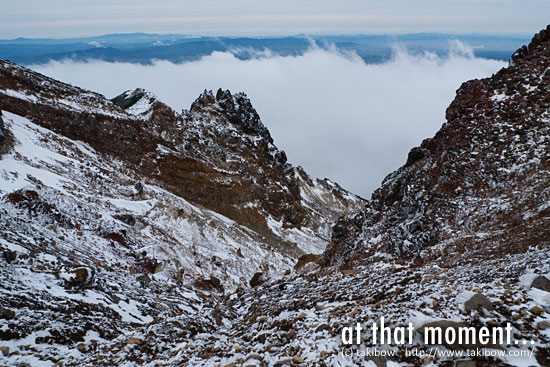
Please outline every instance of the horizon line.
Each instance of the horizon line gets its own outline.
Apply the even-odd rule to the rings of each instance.
[[[424,32],[416,32],[370,33],[299,33],[286,35],[282,34],[250,35],[252,34],[227,35],[215,34],[217,35],[199,34],[173,33],[172,32],[164,33],[130,32],[120,32],[80,36],[41,37],[41,38],[28,37],[0,38],[0,41],[35,40],[37,41],[44,40],[53,40],[57,41],[64,40],[82,39],[99,38],[109,36],[129,36],[136,35],[159,36],[177,36],[203,38],[255,38],[259,39],[264,38],[305,38],[313,36],[315,37],[366,36],[393,36],[416,35],[444,35],[467,36],[483,36],[524,37],[532,38],[535,34],[529,33],[505,32],[463,32],[441,31],[428,31]]]

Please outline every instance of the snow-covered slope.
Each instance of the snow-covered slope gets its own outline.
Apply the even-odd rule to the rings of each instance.
[[[157,261],[170,263],[190,275],[216,276],[229,286],[244,285],[254,272],[284,272],[304,252],[320,253],[329,241],[331,226],[338,217],[361,208],[364,201],[335,185],[327,185],[325,181],[310,179],[305,172],[288,164],[284,153],[275,147],[269,133],[245,95],[219,91],[215,97],[211,92],[205,92],[193,105],[190,111],[176,113],[150,93],[140,89],[122,94],[111,102],[100,95],[61,83],[7,62],[0,64],[0,103],[9,119],[7,130],[26,131],[26,138],[15,136],[14,149],[0,165],[5,172],[9,161],[19,162],[15,173],[33,168],[35,176],[48,176],[39,188],[23,175],[16,178],[5,176],[9,183],[1,188],[6,194],[20,188],[31,189],[40,193],[40,189],[59,190],[64,187],[60,182],[81,182],[74,189],[81,189],[83,194],[71,196],[81,198],[87,203],[102,199],[120,216],[131,217],[132,226],[124,230],[151,253]],[[55,132],[72,150],[74,169],[60,168],[70,163],[57,164],[58,160],[43,161],[40,157],[57,156],[66,149],[54,144],[49,136]],[[19,158],[24,156],[18,149],[39,152],[35,160]],[[87,154],[78,152],[79,146],[85,146]],[[33,128],[22,128],[31,122],[37,125]],[[68,192],[60,191],[61,201]],[[28,141],[26,147],[20,141]]]
[[[191,110],[177,113],[145,91],[127,92],[112,103],[101,95],[67,85],[7,62],[0,61],[0,108],[2,113],[0,155],[0,347],[8,347],[0,352],[0,365],[54,365],[59,359],[78,366],[88,350],[111,343],[146,339],[148,327],[162,323],[162,334],[186,337],[212,330],[219,324],[224,294],[277,278],[290,271],[302,253],[320,253],[329,242],[331,226],[340,215],[361,209],[364,200],[325,180],[312,180],[303,170],[289,165],[283,152],[278,150],[247,98],[242,94],[204,92]],[[174,330],[163,323],[168,320],[178,327]]]
[[[176,230],[181,236],[171,247],[168,241],[160,243],[154,233],[171,227],[171,222],[155,218],[161,213],[171,213],[166,208],[173,204],[181,206],[182,215],[211,217],[199,209],[155,187],[145,187],[139,196],[134,187],[134,178],[124,171],[120,163],[103,159],[92,148],[81,142],[75,142],[36,125],[25,118],[4,112],[3,119],[10,136],[11,150],[0,158],[0,246],[2,255],[0,277],[1,313],[0,345],[9,348],[10,357],[0,356],[0,364],[14,365],[50,366],[59,358],[80,353],[75,347],[78,342],[97,343],[118,335],[139,336],[134,327],[150,323],[169,306],[175,312],[185,313],[185,319],[198,324],[210,302],[180,278],[209,273],[207,269],[202,270],[194,264],[176,264],[193,246],[191,230],[182,223]],[[201,256],[209,256],[208,252],[223,249],[223,244],[205,242]],[[174,277],[173,272],[183,269],[179,280]],[[152,294],[163,295],[159,302]],[[191,226],[193,230],[200,231],[200,225]],[[163,258],[174,260],[164,262]]]
[[[5,125],[15,138],[13,150],[0,160],[0,195],[7,201],[6,210],[15,204],[6,198],[18,194],[29,200],[34,200],[55,209],[56,217],[70,218],[73,231],[60,235],[50,232],[43,241],[55,240],[59,236],[65,237],[59,244],[75,251],[86,252],[91,249],[99,251],[90,257],[90,261],[107,255],[111,242],[125,250],[129,245],[137,253],[145,252],[150,261],[158,263],[154,271],[162,271],[168,276],[177,278],[178,272],[191,279],[196,276],[208,277],[216,276],[229,286],[245,285],[257,269],[265,269],[275,273],[283,271],[293,265],[294,259],[262,246],[262,237],[222,215],[194,205],[184,199],[153,185],[143,184],[135,174],[125,169],[122,163],[104,159],[92,148],[81,142],[75,142],[38,126],[25,118],[4,112]],[[12,221],[20,215],[15,212],[4,215],[5,221]],[[35,192],[36,198],[25,196],[30,191]],[[54,226],[56,218],[49,218]],[[119,258],[113,253],[113,259]]]
[[[511,65],[487,79],[470,81],[463,84],[447,111],[447,121],[436,135],[411,151],[405,165],[388,176],[363,211],[340,219],[333,230],[333,241],[321,257],[311,256],[302,258],[298,267],[302,276],[289,276],[244,295],[232,295],[227,304],[238,313],[231,326],[189,344],[203,347],[185,360],[194,366],[240,365],[269,366],[442,366],[447,367],[550,366],[550,214],[549,210],[550,176],[550,25],[512,57]],[[511,323],[511,344],[493,345],[483,352],[484,345],[426,345],[418,331],[430,322],[437,322],[444,332],[459,325],[488,330]],[[391,328],[414,325],[413,342],[404,344],[372,342],[369,326],[383,317]],[[344,346],[341,337],[343,328],[361,323],[367,337],[358,345]]]

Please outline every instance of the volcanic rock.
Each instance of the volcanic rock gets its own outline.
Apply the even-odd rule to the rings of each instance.
[[[16,315],[15,311],[0,307],[0,318],[10,320],[10,319],[14,319]]]
[[[457,262],[507,253],[520,253],[550,237],[550,218],[547,207],[547,184],[550,180],[550,97],[550,27],[536,35],[528,46],[521,49],[513,56],[509,67],[504,68],[488,78],[463,83],[446,112],[446,121],[434,137],[424,140],[419,147],[413,148],[405,165],[387,176],[379,189],[374,192],[364,211],[340,219],[334,228],[332,240],[336,245],[325,249],[323,264],[354,268],[354,263],[369,263],[376,260],[375,253],[382,251],[403,259],[411,259],[420,254],[428,262],[433,259],[443,266],[451,266]],[[445,243],[444,256],[432,252],[432,245]],[[494,233],[489,239],[473,235],[477,233]],[[521,213],[532,212],[528,221]]]
[[[533,306],[530,310],[530,312],[537,316],[539,316],[545,312],[545,311],[542,307],[538,306]]]
[[[490,311],[494,309],[493,305],[492,304],[487,297],[482,294],[477,293],[464,303],[464,305],[465,311],[469,312],[473,310],[481,310],[482,308]]]
[[[550,292],[550,280],[547,278],[543,276],[537,276],[533,281],[531,284],[531,288],[534,288],[539,289],[548,292]]]
[[[9,357],[9,354],[10,348],[6,346],[0,346],[0,351],[3,355],[7,357],[8,355]]]
[[[4,251],[3,254],[3,256],[7,263],[10,263],[14,261],[17,257],[17,252],[13,251]]]
[[[251,279],[249,283],[252,288],[256,287],[256,286],[261,284],[265,281],[264,276],[265,275],[261,272],[256,272],[252,278]]]

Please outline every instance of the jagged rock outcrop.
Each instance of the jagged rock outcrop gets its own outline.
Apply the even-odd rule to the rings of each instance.
[[[456,97],[446,111],[446,122],[433,138],[424,140],[420,146],[411,150],[405,165],[385,178],[380,188],[376,190],[364,211],[342,219],[335,226],[332,245],[325,251],[325,264],[349,267],[359,263],[375,261],[377,252],[389,253],[407,259],[417,257],[434,260],[450,265],[469,257],[496,256],[500,253],[517,253],[545,241],[550,237],[548,208],[550,168],[550,27],[535,36],[530,44],[521,48],[512,57],[510,65],[489,78],[466,82],[458,89]]]
[[[286,154],[276,148],[270,135],[246,95],[219,90],[215,96],[206,90],[192,105],[190,110],[178,114],[150,93],[141,89],[126,92],[110,101],[98,94],[62,83],[2,60],[0,64],[0,109],[24,116],[39,125],[72,139],[85,142],[102,154],[106,154],[124,162],[128,168],[153,181],[174,194],[228,217],[258,233],[281,251],[297,256],[304,251],[314,251],[328,241],[331,223],[343,213],[348,213],[361,207],[364,200],[348,193],[337,185],[328,186],[320,181],[315,182],[287,163]],[[303,226],[309,233],[304,237],[281,234],[293,228],[301,230]],[[311,238],[317,245],[300,248],[301,243],[311,242]]]
[[[174,139],[171,141],[175,144],[182,144],[182,136],[179,134],[182,123],[181,117],[171,108],[157,98],[153,93],[141,88],[138,88],[132,91],[127,91],[112,99],[111,102],[123,109],[127,113],[140,119],[146,122],[149,128],[154,130],[155,135],[160,136],[166,140]]]
[[[262,274],[255,287],[290,272],[301,253],[320,253],[329,241],[331,225],[340,215],[360,210],[364,201],[329,180],[311,179],[301,168],[288,165],[285,154],[277,148],[247,96],[223,91],[203,93],[187,112],[177,113],[146,90],[129,91],[111,101],[98,94],[67,85],[5,61],[0,61],[0,111],[10,138],[10,150],[0,157],[0,306],[9,317],[0,318],[0,347],[9,346],[7,365],[48,364],[47,360],[61,360],[68,365],[81,365],[87,353],[100,356],[104,341],[120,340],[122,347],[135,346],[137,352],[122,358],[140,364],[150,358],[137,349],[164,353],[173,348],[151,348],[148,327],[159,324],[152,332],[158,340],[180,341],[217,330],[236,314],[223,303],[228,293],[249,289],[254,273]],[[119,365],[109,357],[104,362],[92,361],[92,365]],[[74,359],[65,353],[82,353]]]

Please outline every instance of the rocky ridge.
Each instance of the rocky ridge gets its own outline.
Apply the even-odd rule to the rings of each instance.
[[[247,97],[243,94],[233,95],[227,91],[218,91],[216,98],[208,91],[195,101],[190,110],[177,113],[145,91],[139,90],[117,97],[124,109],[100,95],[58,82],[29,70],[4,61],[0,68],[0,109],[25,117],[37,124],[71,139],[85,142],[100,153],[119,160],[132,170],[176,195],[221,214],[259,233],[281,250],[297,254],[303,251],[296,242],[316,243],[318,252],[329,238],[331,222],[344,212],[353,211],[362,206],[363,200],[336,186],[328,188],[325,183],[301,179],[294,168],[286,162],[286,155],[275,147],[269,134]],[[304,184],[317,186],[318,196],[306,198],[322,204],[315,206],[325,208],[322,213],[304,209],[305,201],[301,194]],[[281,241],[280,233],[274,233],[272,228],[279,225],[293,233]],[[293,231],[301,232],[302,226],[307,233],[308,241],[303,241]],[[321,238],[309,240],[322,232]],[[331,206],[325,205],[325,200],[331,201]],[[315,250],[310,246],[305,250]]]
[[[100,153],[119,160],[139,174],[175,194],[223,215],[259,233],[274,244],[281,243],[280,233],[274,233],[272,223],[281,224],[285,229],[301,231],[302,227],[313,237],[320,234],[323,239],[315,240],[319,252],[330,235],[331,222],[343,212],[357,210],[364,201],[337,186],[330,186],[324,181],[314,181],[287,163],[285,154],[274,146],[271,137],[245,94],[233,95],[227,91],[218,91],[215,99],[211,92],[206,92],[195,101],[190,110],[177,113],[154,97],[151,93],[141,90],[126,93],[114,99],[114,104],[100,95],[58,82],[7,62],[2,62],[0,85],[3,97],[0,101],[0,108],[27,118],[37,124],[72,139],[85,142]],[[283,239],[281,250],[299,254],[301,250],[291,238],[300,236],[291,235]],[[304,209],[305,200],[321,203],[315,208],[325,208],[322,213]],[[312,187],[318,193],[317,197],[302,197],[302,192],[312,192]]]
[[[458,89],[456,98],[446,110],[446,121],[434,137],[423,141],[421,145],[411,150],[405,165],[386,177],[380,188],[376,190],[364,211],[341,219],[336,226],[332,237],[333,243],[325,252],[325,264],[349,268],[362,263],[375,261],[386,252],[404,259],[416,258],[416,262],[435,261],[449,266],[474,258],[524,252],[528,247],[544,243],[549,238],[548,225],[550,220],[548,203],[550,170],[550,29],[545,29],[535,36],[530,44],[519,49],[512,57],[510,65],[488,78],[466,82]]]
[[[331,243],[322,256],[305,257],[297,270],[302,276],[289,276],[244,295],[233,295],[227,304],[239,310],[230,327],[187,344],[191,351],[188,365],[209,366],[253,365],[258,366],[310,365],[315,366],[550,366],[549,340],[550,289],[547,285],[550,272],[548,237],[549,127],[550,27],[534,37],[532,42],[514,55],[509,66],[487,79],[470,81],[462,85],[446,113],[447,121],[436,135],[411,151],[404,166],[387,177],[362,212],[340,219],[335,227]],[[496,347],[502,354],[471,356],[462,348],[462,355],[444,355],[451,347],[425,345],[417,331],[413,345],[371,345],[368,340],[358,346],[344,347],[339,336],[344,326],[377,321],[382,316],[393,326],[413,324],[418,332],[426,325],[493,327],[512,323],[514,343]],[[372,357],[366,352],[372,348],[387,351],[385,357]],[[410,355],[411,350],[424,351],[423,355]]]
[[[0,154],[0,293],[0,330],[0,346],[7,365],[50,365],[116,338],[137,346],[146,335],[143,327],[156,320],[171,319],[177,330],[165,325],[159,333],[170,339],[210,331],[219,324],[224,294],[250,286],[250,280],[266,281],[290,271],[298,256],[305,252],[321,252],[329,240],[331,223],[344,213],[360,209],[364,201],[328,180],[311,179],[301,168],[289,165],[283,152],[279,152],[246,95],[219,91],[216,96],[206,91],[189,110],[177,113],[144,90],[129,92],[112,102],[98,94],[67,85],[3,60],[0,64],[0,105],[3,127],[9,140]]]

